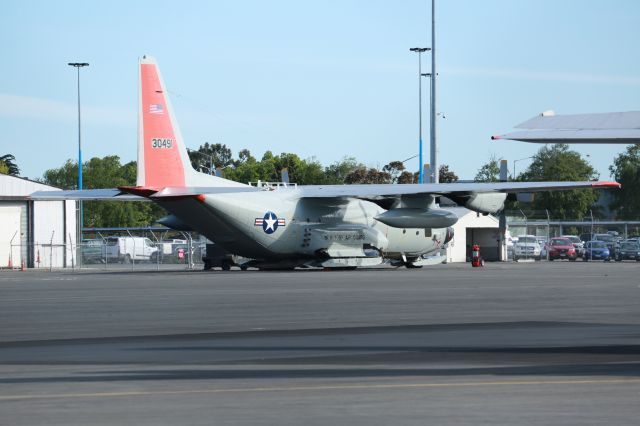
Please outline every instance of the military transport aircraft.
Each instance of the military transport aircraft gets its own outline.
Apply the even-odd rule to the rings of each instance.
[[[261,268],[291,268],[299,266],[352,267],[377,265],[387,259],[398,265],[417,268],[424,263],[424,256],[436,251],[453,238],[452,226],[458,219],[454,213],[438,207],[436,197],[444,196],[474,211],[486,214],[501,211],[508,193],[611,187],[619,187],[616,182],[537,182],[418,184],[330,185],[313,186],[265,185],[256,187],[197,172],[191,165],[155,59],[145,55],[140,61],[139,135],[137,186],[77,191],[39,192],[32,195],[33,199],[147,199],[157,203],[172,214],[165,222],[179,228],[197,231],[232,253],[253,259],[246,265]]]

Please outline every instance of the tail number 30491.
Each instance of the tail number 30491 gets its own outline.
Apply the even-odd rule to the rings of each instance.
[[[152,138],[151,142],[152,148],[167,148],[169,149],[173,147],[173,140],[169,138]]]

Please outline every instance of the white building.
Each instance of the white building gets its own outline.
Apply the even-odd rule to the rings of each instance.
[[[470,255],[470,251],[473,244],[478,244],[481,249],[481,255],[486,260],[499,260],[499,222],[498,218],[490,215],[483,215],[462,207],[451,207],[447,206],[446,209],[455,213],[459,219],[457,223],[453,226],[454,232],[454,238],[450,243],[446,252],[447,262],[465,262]]]
[[[0,268],[20,268],[24,263],[24,267],[70,267],[74,263],[76,240],[76,201],[31,201],[28,196],[35,191],[54,191],[60,189],[23,178],[0,174]]]

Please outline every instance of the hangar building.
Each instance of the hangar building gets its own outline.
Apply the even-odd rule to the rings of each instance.
[[[455,213],[459,218],[457,223],[453,225],[454,233],[454,237],[446,251],[447,262],[465,262],[470,255],[470,251],[473,244],[476,243],[480,245],[482,257],[488,261],[495,261],[499,260],[499,222],[498,218],[491,215],[483,215],[462,207],[448,207],[447,205],[446,209]]]
[[[52,191],[61,189],[23,178],[0,174],[0,268],[20,268],[24,262],[24,267],[72,267],[74,260],[74,252],[76,237],[76,201],[33,201],[28,198],[32,192],[45,190]]]

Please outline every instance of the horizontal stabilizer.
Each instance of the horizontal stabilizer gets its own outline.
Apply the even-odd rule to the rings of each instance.
[[[124,193],[118,189],[91,189],[87,190],[77,190],[55,191],[38,191],[31,194],[30,199],[40,201],[49,200],[101,200],[124,201],[141,201],[145,199],[135,195]]]

